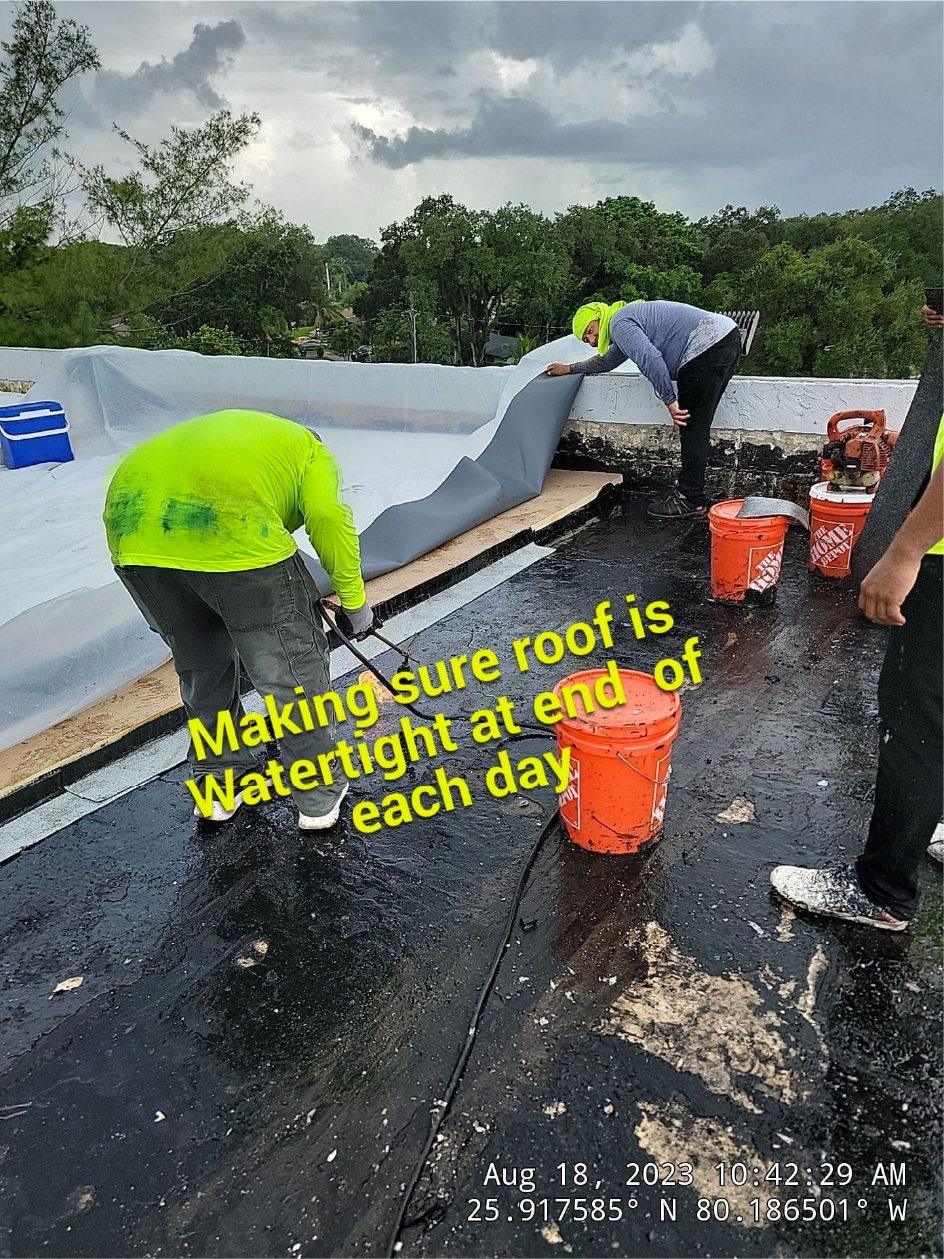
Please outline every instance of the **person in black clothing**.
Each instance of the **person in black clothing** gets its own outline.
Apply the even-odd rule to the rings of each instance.
[[[580,307],[573,318],[573,334],[597,350],[597,357],[573,364],[554,363],[547,368],[548,375],[579,374],[593,375],[613,370],[629,358],[650,383],[679,431],[681,448],[681,472],[676,488],[668,495],[649,504],[649,515],[666,520],[705,515],[709,506],[704,487],[710,448],[710,431],[718,405],[739,364],[742,347],[740,331],[732,318],[683,303],[664,301],[587,303]]]
[[[830,871],[779,865],[770,875],[774,890],[787,902],[810,912],[890,931],[905,931],[916,909],[918,896],[917,874],[925,851],[941,860],[933,836],[944,807],[944,759],[942,729],[944,702],[944,493],[944,417],[938,431],[929,483],[887,550],[861,583],[859,605],[871,621],[891,628],[878,689],[881,738],[874,806],[865,847],[855,866]]]

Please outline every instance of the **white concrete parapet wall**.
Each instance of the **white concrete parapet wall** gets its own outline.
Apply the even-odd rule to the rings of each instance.
[[[819,460],[830,417],[842,411],[884,410],[890,429],[901,429],[917,386],[916,380],[872,380],[736,376],[729,385],[715,418],[707,482],[708,494],[716,500],[751,493],[787,497],[800,502],[819,473]],[[577,395],[555,460],[559,465],[622,471],[626,484],[638,488],[667,487],[675,482],[680,464],[680,442],[667,411],[644,378],[638,375],[616,373],[585,379]]]
[[[828,419],[837,412],[854,409],[885,410],[889,427],[901,428],[916,388],[917,380],[871,380],[750,376],[738,375],[730,383],[715,418],[714,429],[815,435],[820,441],[825,434]],[[668,421],[666,409],[655,395],[649,382],[640,376],[616,373],[584,379],[570,414],[570,424],[666,425]]]
[[[917,384],[916,380],[878,380],[759,377],[739,374],[730,384],[716,416],[715,429],[748,432],[824,435],[827,419],[836,412],[858,408],[885,410],[891,428],[901,428]],[[618,372],[583,380],[570,416],[570,425],[666,425],[668,415],[647,381],[640,375]],[[0,382],[36,382],[65,350],[0,347]]]
[[[41,377],[64,351],[55,349],[12,347],[0,347],[0,381],[32,384]]]

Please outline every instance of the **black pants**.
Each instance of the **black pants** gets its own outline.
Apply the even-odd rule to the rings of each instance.
[[[170,647],[188,719],[198,718],[212,734],[216,729],[218,713],[229,711],[238,730],[244,713],[239,694],[240,661],[261,697],[271,695],[278,709],[299,700],[299,686],[307,697],[329,691],[328,645],[317,608],[318,591],[298,553],[263,569],[228,572],[198,572],[132,565],[115,569],[150,626]],[[190,760],[196,778],[212,772],[220,781],[227,769],[232,769],[237,783],[243,773],[259,770],[259,748],[241,745],[234,751],[226,745],[218,756],[211,750],[199,761],[191,741]],[[336,739],[329,728],[316,724],[313,731],[285,732],[279,742],[285,768],[301,758],[313,761],[334,749]],[[346,781],[342,774],[329,786],[318,777],[318,785],[305,790],[292,786],[292,794],[301,811],[312,816],[330,811]]]
[[[874,808],[865,849],[857,864],[858,880],[869,899],[899,918],[912,918],[917,903],[917,873],[944,806],[944,756],[942,752],[942,707],[944,700],[942,681],[944,566],[941,556],[926,556],[916,584],[901,608],[907,624],[891,629],[878,690],[881,739]]]
[[[690,413],[685,428],[679,430],[681,446],[681,473],[677,487],[687,499],[701,505],[706,503],[705,478],[710,449],[710,429],[721,398],[738,365],[741,354],[741,335],[736,327],[721,340],[680,368],[677,382],[679,406]]]

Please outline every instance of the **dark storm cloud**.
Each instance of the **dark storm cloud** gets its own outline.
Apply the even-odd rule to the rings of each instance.
[[[322,64],[344,74],[359,73],[367,77],[452,77],[456,71],[453,64],[475,50],[486,46],[488,0],[480,5],[461,0],[357,0],[346,4],[331,0],[316,0],[316,4],[289,6],[283,9],[253,8],[246,11],[254,32],[262,38],[278,38],[289,55],[299,63]]]
[[[264,194],[291,207],[304,191],[338,215],[351,192],[349,159],[358,156],[356,175],[373,199],[406,200],[416,188],[433,192],[453,183],[472,202],[500,194],[553,207],[556,197],[588,199],[633,184],[704,212],[725,200],[776,202],[787,212],[869,204],[897,187],[940,185],[942,135],[939,91],[942,6],[929,0],[848,2],[581,0],[332,0],[316,3],[287,0],[120,4],[71,0],[68,15],[89,22],[107,70],[86,77],[65,104],[75,147],[107,152],[112,120],[154,137],[220,107],[225,92],[236,110],[259,110],[268,125]]]
[[[457,157],[505,157],[509,156],[570,157],[579,156],[587,160],[634,160],[631,151],[634,128],[615,122],[564,124],[556,122],[550,111],[538,103],[523,97],[487,97],[469,126],[451,129],[411,127],[404,135],[391,137],[379,135],[369,128],[355,124],[352,129],[372,158],[394,169],[399,169],[424,160]]]
[[[501,97],[479,93],[460,127],[415,125],[402,134],[382,134],[360,126],[354,131],[372,159],[396,169],[429,159],[520,157],[681,167],[745,167],[779,159],[851,169],[866,163],[925,164],[934,183],[940,179],[940,112],[927,88],[938,80],[942,9],[938,4],[715,4],[694,8],[688,5],[520,4],[490,6],[503,51],[518,57],[548,58],[561,68],[573,70],[590,53],[603,60],[616,48],[639,53],[677,34],[693,17],[713,56],[709,69],[677,75],[637,57],[624,75],[627,87],[644,87],[657,107],[655,114],[633,118],[615,117],[589,72],[585,112],[600,111],[593,121],[571,122],[549,103],[521,94]]]
[[[487,11],[490,6],[460,0],[456,3],[401,3],[397,0],[360,0],[344,8],[354,20],[347,30],[355,48],[372,53],[382,71],[411,74],[419,62],[424,65],[433,60],[438,67],[450,67],[470,51],[487,44]]]
[[[209,109],[218,109],[226,103],[210,81],[225,74],[233,65],[233,55],[245,46],[246,36],[239,21],[230,20],[211,26],[202,23],[194,26],[192,39],[188,47],[168,60],[164,58],[155,65],[144,60],[135,72],[127,74],[106,70],[99,71],[95,80],[95,95],[104,112],[118,116],[142,113],[157,94],[172,94],[182,90],[192,92],[199,103]]]
[[[559,122],[547,107],[522,96],[504,97],[486,96],[471,123],[467,127],[432,129],[412,127],[403,136],[385,137],[366,127],[356,125],[352,128],[373,159],[396,170],[423,160],[452,158],[529,157],[638,164],[697,165],[714,162],[713,155],[702,146],[698,135],[690,131],[685,121],[676,116],[662,121],[656,132],[649,119],[631,124],[605,118],[577,123]]]
[[[583,62],[597,60],[615,50],[629,53],[676,38],[681,31],[705,6],[684,0],[646,2],[642,0],[585,0],[581,3],[562,3],[557,0],[535,0],[529,3],[508,0],[486,6],[491,10],[489,28],[493,48],[502,54],[520,59],[535,58],[548,60],[557,72],[567,72]]]

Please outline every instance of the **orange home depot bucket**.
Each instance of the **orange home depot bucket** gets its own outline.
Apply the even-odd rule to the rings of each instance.
[[[711,593],[713,599],[725,602],[772,602],[775,597],[782,562],[783,548],[789,522],[786,516],[757,517],[739,520],[737,515],[744,503],[743,498],[717,504],[710,508],[708,515],[711,538]]]
[[[620,669],[616,671],[626,701],[605,709],[598,702],[598,687],[609,703],[615,697],[616,685],[612,673],[598,670],[579,672],[559,682],[554,689],[566,714],[556,727],[559,749],[571,748],[569,785],[559,798],[559,810],[572,841],[593,852],[631,855],[656,838],[662,826],[670,771],[671,748],[678,731],[682,705],[676,692],[661,691],[650,674]],[[592,712],[587,709],[584,689],[589,693]],[[571,708],[565,701],[571,695]]]
[[[810,568],[828,577],[838,578],[849,576],[852,553],[874,499],[874,495],[860,492],[830,490],[828,482],[820,482],[810,489]]]

